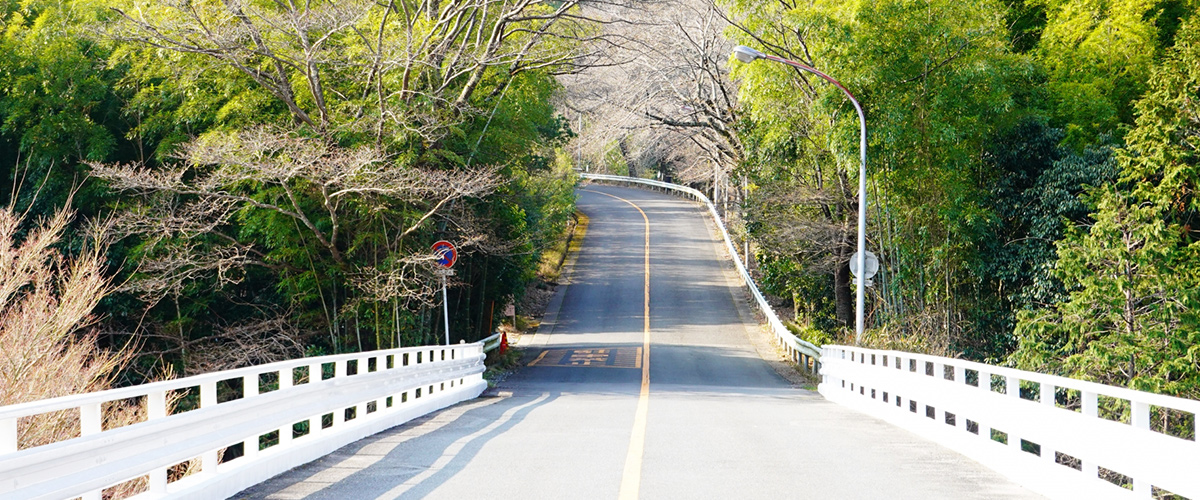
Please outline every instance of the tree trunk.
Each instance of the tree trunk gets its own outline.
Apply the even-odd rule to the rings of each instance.
[[[476,339],[483,338],[491,334],[489,332],[484,332],[485,324],[484,318],[487,313],[486,308],[487,303],[486,298],[486,290],[488,271],[490,260],[485,258],[481,278],[479,289],[479,305],[480,309],[478,317],[478,321],[476,327]],[[490,322],[490,316],[487,321]]]
[[[838,321],[844,325],[849,326],[854,325],[855,301],[853,290],[851,284],[852,279],[849,266],[849,261],[856,250],[856,244],[851,238],[851,233],[848,226],[843,226],[847,228],[842,233],[841,241],[836,250],[838,263],[835,268],[834,277],[835,310]]]
[[[834,277],[836,315],[839,322],[847,326],[851,325],[853,321],[854,309],[854,300],[851,291],[850,280],[850,272],[848,263],[844,263],[839,265],[835,268]]]

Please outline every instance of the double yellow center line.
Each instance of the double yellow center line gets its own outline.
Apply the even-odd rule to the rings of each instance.
[[[631,500],[639,498],[640,480],[645,444],[648,411],[650,354],[650,226],[648,218],[644,211],[634,203],[621,197],[598,191],[583,190],[617,199],[630,205],[640,213],[644,222],[644,294],[642,368],[642,375],[639,395],[630,442],[625,462],[619,494],[619,500]]]

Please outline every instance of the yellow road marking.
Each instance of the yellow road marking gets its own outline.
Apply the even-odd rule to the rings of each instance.
[[[645,231],[644,262],[644,307],[642,365],[642,377],[637,409],[635,414],[633,430],[625,463],[619,494],[620,500],[630,500],[639,498],[641,470],[644,452],[648,411],[650,351],[650,224],[645,212],[633,202],[617,196],[597,191],[583,190],[607,196],[623,201],[636,209],[643,216]]]
[[[599,349],[551,349],[543,351],[538,357],[527,364],[527,366],[552,367],[578,367],[638,369],[642,368],[643,347],[618,347]]]
[[[528,366],[533,366],[540,362],[547,354],[549,351],[547,350],[542,352],[541,352],[539,356],[534,360],[529,363]]]

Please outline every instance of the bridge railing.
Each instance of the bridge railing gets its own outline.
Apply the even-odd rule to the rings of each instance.
[[[716,208],[706,195],[698,190],[685,186],[653,180],[628,177],[586,173],[581,173],[582,178],[590,180],[641,185],[684,194],[693,198],[705,205],[722,236],[726,247],[739,275],[749,290],[777,340],[793,361],[798,363],[811,373],[817,373],[820,369],[821,350],[813,344],[798,338],[787,329],[769,304],[744,265],[739,258],[734,244]]]
[[[1200,444],[1196,440],[1196,417],[1200,412],[1200,402],[1054,376],[955,359],[900,352],[831,345],[823,346],[821,394],[828,399],[882,419],[943,444],[1002,473],[1033,490],[1053,498],[1150,498],[1168,492],[1190,498],[1200,498]]]
[[[438,409],[478,396],[485,388],[483,343],[444,346],[426,346],[298,359],[130,387],[0,407],[0,498],[100,499],[104,489],[141,477],[148,484],[139,498],[225,498],[284,471],[327,454],[347,444]],[[29,419],[57,411],[78,417],[78,437],[33,448],[18,442],[18,427]],[[105,418],[115,404],[135,405],[146,420],[110,430]],[[172,411],[169,402],[189,393],[199,395],[196,409]],[[177,480],[168,472],[182,464],[199,462],[199,472]],[[239,458],[229,451],[241,447]]]

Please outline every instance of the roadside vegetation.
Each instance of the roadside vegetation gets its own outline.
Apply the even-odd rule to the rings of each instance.
[[[565,232],[565,236],[557,241],[544,252],[537,276],[544,282],[555,283],[559,282],[564,267],[569,255],[577,254],[581,247],[589,222],[589,218],[581,212],[575,211],[572,215]]]
[[[353,1],[287,2],[0,1],[0,172],[2,201],[29,215],[14,233],[20,237],[69,204],[80,215],[64,228],[60,252],[79,256],[87,220],[111,220],[111,245],[102,257],[114,290],[96,305],[94,343],[114,351],[128,346],[130,361],[116,383],[142,382],[167,369],[184,375],[300,356],[369,350],[434,342],[442,332],[440,284],[429,248],[438,239],[456,243],[460,255],[449,290],[452,342],[482,339],[499,318],[500,305],[520,298],[546,250],[560,235],[574,209],[572,163],[560,150],[572,134],[554,107],[558,75],[586,64],[585,40],[593,27],[575,1],[550,6],[529,2],[499,10],[498,3],[444,4]]]
[[[105,273],[103,227],[93,227],[88,235],[93,237],[77,256],[67,258],[57,248],[74,217],[71,211],[63,209],[33,224],[36,228],[23,235],[18,234],[24,222],[22,215],[6,209],[0,211],[0,346],[0,406],[108,389],[116,374],[130,359],[131,351],[127,349],[105,350],[97,345],[96,316],[92,313],[97,304],[113,287]],[[22,448],[52,443],[78,432],[78,415],[71,412],[61,412],[20,420],[18,428],[18,442]],[[118,427],[137,415],[119,414],[105,426]]]
[[[440,284],[428,247],[436,240],[452,240],[461,251],[449,292],[452,342],[481,340],[504,321],[504,304],[517,304],[516,331],[531,330],[564,261],[587,219],[572,218],[577,169],[683,182],[710,193],[741,248],[750,248],[752,270],[801,338],[816,342],[851,342],[854,308],[849,269],[857,215],[857,119],[838,89],[781,64],[732,62],[731,47],[743,44],[819,68],[843,82],[865,106],[869,131],[869,245],[883,267],[869,293],[866,344],[956,356],[1195,398],[1200,396],[1200,228],[1197,189],[1200,136],[1200,4],[1195,0],[883,0],[871,2],[712,0],[565,2],[164,2],[73,0],[0,0],[0,180],[0,202],[12,208],[14,249],[53,232],[61,262],[97,261],[106,284],[88,308],[87,329],[46,345],[88,345],[97,373],[80,378],[128,385],[166,373],[191,374],[299,356],[370,350],[435,342],[442,330]],[[109,220],[102,247],[87,243],[96,220]],[[55,294],[36,295],[36,279],[13,293],[56,304]]]
[[[1044,1],[958,2],[896,0],[855,5],[725,2],[731,23],[725,32],[736,42],[766,48],[830,72],[846,84],[864,102],[869,132],[870,249],[881,256],[883,268],[870,292],[868,345],[959,356],[1187,397],[1200,397],[1196,268],[1200,261],[1196,218],[1198,79],[1196,3],[1183,1],[1137,2]],[[740,83],[742,159],[729,174],[750,180],[742,202],[746,224],[759,250],[759,273],[773,293],[792,301],[799,327],[819,330],[842,342],[852,342],[853,304],[846,263],[853,252],[857,197],[856,117],[838,90],[778,64],[732,64],[731,73]]]
[[[519,335],[535,333],[539,327],[557,287],[561,285],[566,266],[574,256],[578,255],[587,232],[589,221],[588,216],[576,210],[564,231],[555,242],[542,256],[538,272],[529,283],[521,300],[514,307],[515,316],[510,317],[501,327],[508,333]]]
[[[575,211],[561,236],[543,253],[537,275],[527,288],[520,303],[513,305],[513,315],[501,320],[497,330],[507,336],[507,348],[490,351],[485,361],[488,367],[483,377],[493,386],[515,371],[520,365],[522,359],[523,351],[515,345],[522,335],[535,334],[540,326],[552,298],[563,277],[567,264],[581,249],[590,219],[583,212]]]

